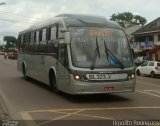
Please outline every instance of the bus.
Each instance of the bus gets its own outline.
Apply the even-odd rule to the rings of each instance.
[[[135,92],[135,70],[133,60],[133,56],[131,48],[124,31],[122,27],[116,23],[112,21],[108,20],[102,16],[89,15],[77,14],[62,14],[50,19],[34,25],[23,31],[19,33],[18,38],[19,42],[18,46],[19,54],[18,52],[17,66],[18,70],[23,74],[24,79],[27,79],[29,77],[39,81],[47,85],[56,92],[60,91],[65,93],[74,95],[79,94],[98,94],[103,93],[126,92]]]

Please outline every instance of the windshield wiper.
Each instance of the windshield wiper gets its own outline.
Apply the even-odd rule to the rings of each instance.
[[[124,66],[122,62],[109,50],[106,44],[105,39],[104,42],[105,51],[106,55],[108,61],[109,60],[108,57],[110,56],[113,61],[114,59],[114,62],[118,63],[121,67],[121,69],[124,69]]]
[[[100,54],[98,42],[97,37],[96,38],[96,48],[94,54],[93,61],[92,59],[92,64],[90,68],[92,71],[94,69],[97,55],[97,53],[100,59]]]

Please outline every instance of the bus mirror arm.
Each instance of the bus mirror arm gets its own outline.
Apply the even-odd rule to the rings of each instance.
[[[71,32],[67,31],[65,33],[65,44],[70,44],[70,33]]]

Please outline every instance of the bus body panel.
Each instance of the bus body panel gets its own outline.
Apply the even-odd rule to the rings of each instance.
[[[56,68],[54,69],[58,77],[58,79],[56,76],[57,82],[57,86],[58,90],[60,90],[64,92],[69,93],[69,73],[67,69],[59,62],[54,57],[54,56],[41,55],[31,54],[21,54],[18,59],[18,64],[17,66],[19,71],[22,72],[22,64],[25,63],[26,65],[26,70],[27,76],[37,80],[46,84],[49,85],[49,70],[53,68]],[[26,58],[27,57],[29,58]]]
[[[70,94],[92,94],[105,93],[126,92],[131,92],[135,91],[135,79],[133,80],[128,81],[116,82],[93,82],[95,83],[88,82],[84,82],[76,81],[74,80],[72,74],[70,77],[72,81],[71,80],[70,87]]]
[[[57,88],[62,91],[66,93],[71,93],[69,92],[70,90],[69,84],[70,82],[70,76],[68,75],[70,75],[68,71],[69,70],[65,68],[62,64],[58,62],[57,73],[58,78],[57,79]]]
[[[71,69],[73,69],[77,74],[78,75],[83,74],[81,75],[86,76],[86,74],[113,74],[117,75],[113,78],[115,78],[115,80],[97,81],[99,80],[90,82],[89,80],[75,80],[74,75],[75,74],[70,74],[70,94],[93,94],[108,93],[125,92],[133,92],[135,91],[136,79],[137,78],[129,79],[128,80],[128,76],[135,72],[133,67],[123,69],[117,68],[112,69],[108,68],[102,69],[96,69],[92,70],[88,68],[76,68],[72,66]],[[126,78],[126,79],[122,80],[118,80],[121,78]],[[122,77],[118,76],[121,75],[124,74],[124,76],[120,76]],[[125,76],[126,73],[127,77],[127,78]]]

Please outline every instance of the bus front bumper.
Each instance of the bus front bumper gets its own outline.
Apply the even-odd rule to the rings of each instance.
[[[70,94],[98,94],[109,93],[126,92],[131,92],[135,91],[135,79],[132,80],[119,82],[104,82],[96,83],[78,81],[73,80],[72,84],[71,82],[70,85]]]

